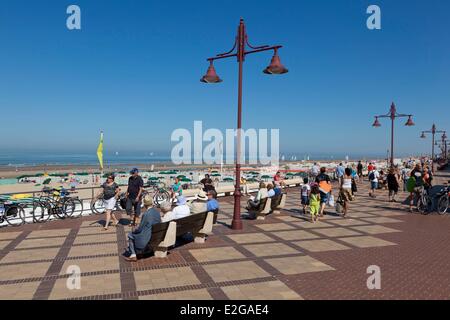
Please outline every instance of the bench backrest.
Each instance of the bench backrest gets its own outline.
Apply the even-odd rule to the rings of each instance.
[[[270,199],[272,200],[271,202],[271,206],[272,210],[277,208],[280,203],[280,202],[282,198],[282,194],[281,194],[274,196]]]
[[[188,232],[190,232],[195,235],[197,233],[203,228],[207,216],[207,212],[202,212],[204,213],[194,214],[189,216],[181,219],[175,220],[174,220],[177,224],[177,231],[176,233],[177,237],[181,236],[187,233]]]
[[[167,222],[158,224],[152,226],[152,234],[149,246],[153,248],[156,248],[163,241],[164,241],[169,225],[170,222]]]

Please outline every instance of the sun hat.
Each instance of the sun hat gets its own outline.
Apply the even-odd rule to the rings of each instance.
[[[153,206],[153,200],[151,196],[150,195],[146,195],[148,196],[145,196],[144,201],[143,199],[144,206],[149,207]]]
[[[196,199],[206,201],[208,200],[208,198],[206,194],[202,189],[196,196]]]
[[[187,202],[185,197],[183,196],[178,196],[177,199],[177,205],[179,206],[187,204],[185,203]]]

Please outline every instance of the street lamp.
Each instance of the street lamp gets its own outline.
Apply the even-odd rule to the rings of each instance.
[[[434,170],[435,152],[435,135],[438,133],[443,133],[443,136],[447,137],[446,136],[446,131],[438,130],[435,124],[433,124],[432,129],[428,131],[422,131],[422,133],[421,138],[425,139],[426,137],[425,133],[431,133],[432,135],[432,154],[431,158],[432,164],[432,171],[434,174]]]
[[[232,223],[232,230],[242,230],[242,225],[240,205],[241,193],[240,189],[241,169],[241,140],[242,118],[242,100],[243,64],[247,55],[260,52],[274,50],[274,55],[269,66],[262,71],[266,74],[275,75],[287,73],[289,71],[282,64],[279,56],[278,55],[278,49],[282,48],[282,46],[269,46],[267,45],[254,47],[249,43],[245,24],[243,19],[241,19],[233,48],[229,51],[225,53],[219,54],[214,57],[206,59],[211,63],[205,76],[202,77],[200,81],[206,83],[218,83],[222,81],[216,73],[213,63],[216,60],[234,57],[236,57],[239,64],[238,95],[237,137],[236,160],[236,173],[234,199],[234,211]]]
[[[389,113],[385,115],[381,115],[375,116],[375,121],[372,126],[376,128],[381,127],[381,124],[379,120],[381,118],[390,118],[392,123],[391,128],[391,157],[390,161],[392,168],[394,165],[394,139],[395,119],[397,118],[408,117],[408,119],[406,123],[405,122],[405,126],[413,126],[415,125],[412,119],[413,115],[402,114],[398,114],[394,103],[392,103]]]

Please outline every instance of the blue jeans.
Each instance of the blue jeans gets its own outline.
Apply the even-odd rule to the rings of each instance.
[[[128,235],[128,244],[129,242],[128,250],[131,255],[136,255],[136,251],[134,241],[134,235],[130,232]]]

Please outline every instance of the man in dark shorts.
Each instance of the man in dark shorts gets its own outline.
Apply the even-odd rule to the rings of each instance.
[[[320,173],[316,178],[315,182],[319,185],[320,195],[320,199],[321,205],[320,209],[319,216],[323,216],[325,207],[329,200],[331,195],[331,181],[330,177],[326,173],[326,169],[327,168],[323,167],[320,169]]]
[[[141,211],[141,197],[143,190],[144,183],[142,178],[140,177],[138,168],[135,168],[130,172],[131,176],[128,182],[127,196],[126,209],[127,214],[131,216],[132,226],[136,226],[136,219],[140,217]],[[133,213],[134,210],[134,215]]]
[[[361,161],[359,161],[357,167],[357,173],[360,179],[363,177],[363,165]]]

